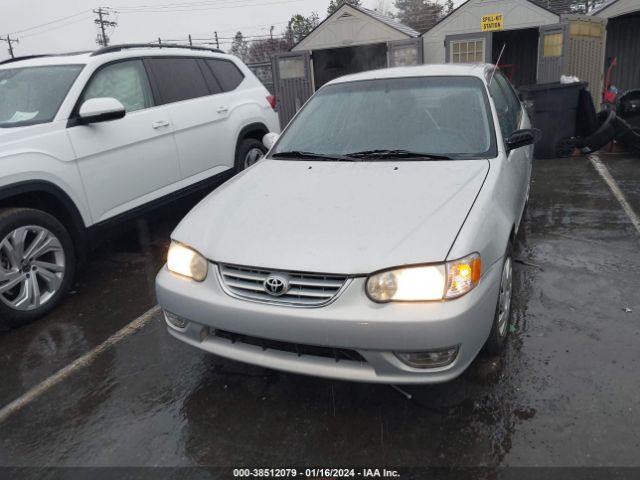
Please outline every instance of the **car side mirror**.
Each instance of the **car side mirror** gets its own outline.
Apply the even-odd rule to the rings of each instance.
[[[511,134],[511,135],[506,141],[506,145],[508,152],[526,146],[534,144],[541,139],[542,133],[539,129],[533,128],[523,129],[517,130]]]
[[[271,132],[270,132],[266,134],[265,134],[262,140],[264,146],[269,150],[271,149],[274,144],[275,144],[279,137],[279,134]]]
[[[114,120],[122,118],[126,115],[126,110],[122,103],[115,98],[107,97],[101,98],[93,98],[85,101],[80,107],[78,119],[78,123],[86,125],[92,123],[96,123]]]

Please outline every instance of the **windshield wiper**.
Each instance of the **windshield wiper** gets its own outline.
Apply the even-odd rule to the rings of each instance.
[[[347,161],[352,162],[358,160],[349,156],[340,155],[336,154],[324,154],[311,152],[301,151],[293,150],[295,151],[290,151],[278,152],[271,155],[271,158],[277,159],[282,158],[292,158],[305,159],[322,160],[343,161]]]
[[[349,157],[371,160],[394,159],[418,159],[441,160],[452,160],[452,157],[444,155],[411,151],[399,149],[378,149],[374,150],[370,150],[356,152],[345,154]]]

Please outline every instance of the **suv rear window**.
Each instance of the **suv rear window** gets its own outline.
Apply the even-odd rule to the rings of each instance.
[[[150,70],[158,91],[159,98],[157,103],[164,104],[186,100],[210,95],[211,93],[196,58],[151,58],[144,61]]]
[[[234,89],[241,83],[244,78],[243,74],[233,62],[227,60],[209,59],[206,62],[212,70],[222,87],[224,91],[229,91]]]

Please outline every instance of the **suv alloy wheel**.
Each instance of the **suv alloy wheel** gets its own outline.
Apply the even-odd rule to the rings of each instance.
[[[52,216],[39,210],[17,208],[0,210],[0,327],[19,326],[40,316],[54,308],[70,287],[75,267],[74,249],[70,236],[62,224]]]

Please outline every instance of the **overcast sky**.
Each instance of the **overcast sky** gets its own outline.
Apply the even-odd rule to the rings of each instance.
[[[151,42],[160,37],[164,40],[181,40],[192,34],[193,38],[207,41],[217,30],[223,50],[227,49],[234,34],[239,30],[246,36],[267,36],[272,24],[276,35],[281,34],[290,16],[296,13],[307,15],[316,10],[324,19],[329,0],[117,0],[0,0],[0,36],[5,38],[7,34],[19,39],[19,43],[14,45],[15,55],[85,50],[95,48],[97,28],[93,21],[96,16],[91,10],[102,6],[114,9],[109,18],[119,25],[111,30],[111,43]],[[386,9],[393,9],[393,0],[361,0],[364,7],[374,9],[384,4]],[[7,44],[0,41],[0,60],[8,57]]]

